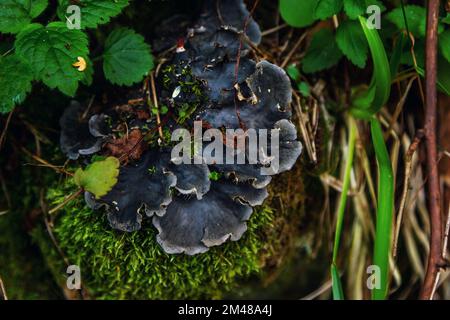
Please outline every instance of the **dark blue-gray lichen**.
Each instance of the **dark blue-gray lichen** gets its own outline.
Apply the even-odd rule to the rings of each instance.
[[[80,155],[91,155],[101,150],[103,136],[94,130],[90,131],[90,118],[85,113],[85,109],[81,104],[76,101],[71,101],[70,105],[65,110],[60,120],[61,131],[60,140],[61,150],[67,155],[69,159],[75,160],[79,158]]]
[[[150,144],[137,161],[130,161],[121,167],[118,182],[106,196],[98,199],[86,192],[85,199],[89,206],[96,210],[104,205],[111,227],[127,232],[139,230],[144,216],[152,217],[153,224],[158,230],[157,240],[166,253],[185,253],[191,255],[201,253],[228,240],[239,240],[247,228],[246,222],[253,212],[253,207],[261,205],[268,195],[266,187],[271,182],[271,176],[291,169],[302,150],[295,127],[290,121],[291,114],[290,107],[292,91],[289,79],[282,69],[266,61],[257,63],[248,57],[251,49],[250,43],[257,46],[262,38],[259,27],[249,14],[242,0],[208,0],[204,10],[194,27],[188,30],[188,35],[183,47],[178,47],[169,68],[176,74],[157,79],[162,104],[166,103],[173,113],[181,106],[195,104],[187,123],[170,119],[165,123],[165,127],[172,131],[180,126],[190,126],[194,120],[201,120],[210,128],[229,129],[276,129],[279,135],[279,167],[263,175],[260,170],[268,165],[260,159],[254,164],[211,164],[206,157],[194,165],[175,165],[170,156],[170,147],[162,145],[160,141]],[[62,129],[61,147],[71,160],[85,154],[85,149],[103,154],[105,148],[97,148],[98,143],[105,144],[114,137],[115,128],[122,122],[149,135],[148,125],[154,120],[146,119],[136,120],[136,115],[132,116],[132,109],[125,112],[125,118],[112,108],[91,117],[89,123],[72,127],[71,121],[77,120],[71,105],[61,121]],[[184,91],[179,86],[183,81],[194,87]],[[211,172],[221,178],[210,179]],[[203,97],[196,97],[198,90]]]

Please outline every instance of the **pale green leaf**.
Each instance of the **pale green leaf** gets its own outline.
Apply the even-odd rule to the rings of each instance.
[[[114,157],[109,157],[105,159],[93,162],[84,169],[80,168],[75,172],[74,179],[75,183],[80,187],[96,196],[97,199],[107,194],[117,182],[120,163],[118,159]]]

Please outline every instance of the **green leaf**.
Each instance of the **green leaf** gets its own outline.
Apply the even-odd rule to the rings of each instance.
[[[394,176],[389,153],[384,140],[384,135],[379,121],[375,117],[371,121],[371,129],[372,141],[374,148],[378,166],[378,172],[379,179],[377,197],[376,232],[375,236],[374,253],[373,263],[380,268],[380,286],[372,291],[372,299],[377,300],[382,300],[386,298],[388,294],[389,284],[389,259],[391,255],[393,219],[393,210],[395,193],[394,188]]]
[[[342,10],[343,4],[343,0],[318,0],[318,2],[315,9],[315,17],[318,19],[324,20],[338,13]]]
[[[346,160],[343,179],[342,190],[340,194],[337,212],[332,258],[331,269],[333,300],[340,300],[344,299],[343,291],[338,270],[336,265],[338,257],[339,249],[343,226],[344,217],[347,205],[348,190],[349,190],[354,157],[356,140],[357,128],[355,120],[351,117],[349,117],[348,149],[345,155],[344,154]]]
[[[336,39],[338,45],[340,49],[344,54],[352,63],[361,68],[365,67],[368,54],[368,47],[366,38],[359,22],[352,20],[347,20],[342,23],[337,30]]]
[[[345,0],[344,3],[344,8],[345,12],[350,19],[356,19],[359,17],[358,16],[366,14],[367,8],[372,5],[377,5],[384,12],[385,8],[381,1],[375,0]]]
[[[339,273],[335,264],[333,263],[331,266],[331,272],[332,288],[332,292],[333,300],[343,300],[345,299],[344,295],[341,281]]]
[[[18,33],[26,26],[30,23],[32,19],[40,15],[44,11],[48,4],[48,0],[0,0],[0,32],[7,33]]]
[[[134,83],[141,81],[143,78],[154,66],[153,57],[150,52],[150,46],[146,44],[143,37],[130,29],[121,27],[116,29],[110,34],[105,43],[105,49],[103,67],[104,72],[107,79],[114,84],[130,86]]]
[[[162,105],[160,111],[161,114],[163,115],[167,114],[167,113],[169,110],[167,106],[166,105]]]
[[[209,179],[213,181],[218,181],[221,177],[222,176],[221,173],[215,171],[211,171],[209,175]]]
[[[290,25],[294,27],[305,27],[311,25],[315,20],[315,11],[319,0],[280,0],[279,7],[282,18]]]
[[[309,85],[305,82],[304,83],[303,81],[298,84],[298,89],[302,96],[307,97],[311,96],[310,95],[310,89]]]
[[[450,63],[450,28],[439,35],[439,47],[441,52],[444,58],[445,57]]]
[[[362,96],[353,101],[352,114],[357,117],[368,119],[381,109],[382,106],[386,103],[390,96],[391,80],[390,66],[384,46],[377,30],[368,28],[366,19],[360,16],[359,19],[369,46],[373,62],[373,67],[374,69],[370,86],[368,91]]]
[[[437,70],[438,74],[437,83],[437,88],[442,92],[450,96],[450,62],[445,59],[440,53],[438,56],[438,66]],[[424,64],[425,66],[425,43],[424,39],[419,39],[414,45],[417,62],[416,72],[423,78],[425,77]],[[402,57],[401,63],[414,67],[410,52],[405,53]]]
[[[58,16],[62,21],[66,21],[67,7],[74,4],[80,6],[81,20],[81,28],[94,28],[98,25],[105,24],[109,22],[111,18],[117,16],[125,7],[129,5],[129,0],[79,0],[75,2],[71,0],[58,0],[59,4],[58,11]]]
[[[290,78],[297,82],[300,80],[301,75],[299,70],[295,64],[290,64],[286,69],[286,71]]]
[[[447,13],[446,17],[444,18],[442,18],[441,22],[446,24],[450,24],[450,13]]]
[[[75,183],[80,187],[96,196],[97,199],[107,194],[117,182],[120,163],[118,159],[114,157],[109,157],[104,160],[99,160],[94,162],[87,166],[84,171],[81,167],[75,172],[74,179]]]
[[[79,81],[84,81],[88,82],[92,75],[93,69],[88,57],[88,39],[85,33],[79,30],[71,30],[67,28],[65,23],[59,22],[53,22],[45,27],[39,24],[31,24],[18,34],[15,45],[16,53],[24,58],[30,65],[33,71],[35,79],[42,80],[45,84],[51,88],[57,88],[66,95],[74,96],[77,90]],[[82,57],[86,61],[88,68],[83,71],[78,71],[72,64],[78,61],[78,57]]]
[[[408,27],[409,31],[416,37],[422,36],[425,34],[425,30],[426,12],[425,8],[415,5],[406,5],[404,8]],[[393,10],[387,14],[387,19],[392,22],[401,30],[406,30],[404,15],[401,7],[400,7]]]
[[[27,93],[31,91],[33,76],[32,71],[28,64],[17,56],[15,55],[10,55],[5,57],[0,57],[0,113],[8,113],[17,105],[23,102]]]
[[[342,57],[342,53],[339,48],[335,40],[333,33],[328,29],[322,29],[314,34],[310,45],[302,62],[303,65],[302,70],[306,73],[311,73],[327,69],[337,64],[341,57]]]

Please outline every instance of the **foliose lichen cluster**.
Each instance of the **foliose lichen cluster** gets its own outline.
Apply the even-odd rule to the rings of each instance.
[[[251,57],[251,46],[257,46],[261,40],[261,33],[258,25],[251,17],[242,0],[229,0],[219,1],[207,0],[203,12],[195,25],[189,29],[157,81],[161,114],[159,119],[153,116],[145,93],[130,103],[93,112],[74,101],[61,118],[61,149],[71,159],[89,159],[94,155],[115,155],[122,161],[118,182],[107,195],[97,198],[86,191],[85,202],[94,210],[105,207],[108,221],[112,228],[128,232],[138,231],[145,222],[145,217],[149,217],[157,231],[157,241],[166,253],[184,253],[191,255],[202,253],[229,240],[238,241],[247,229],[247,223],[256,206],[261,205],[268,196],[267,188],[272,176],[291,169],[302,151],[295,127],[290,121],[291,84],[284,70],[266,61],[255,62]],[[206,124],[206,128],[229,129],[277,129],[280,137],[279,168],[268,175],[262,175],[260,169],[266,165],[260,161],[255,164],[215,164],[203,159],[195,164],[176,165],[173,161],[170,145],[165,137],[157,134],[164,130],[171,132],[180,127],[191,129],[193,121],[201,121]]]

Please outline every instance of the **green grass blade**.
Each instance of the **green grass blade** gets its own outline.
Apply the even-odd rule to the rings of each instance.
[[[354,116],[360,118],[368,119],[381,109],[381,108],[387,101],[390,95],[391,77],[390,67],[385,49],[377,30],[368,28],[365,17],[360,16],[359,20],[369,45],[373,62],[373,66],[374,70],[370,87],[364,96],[356,100],[351,111]]]
[[[345,167],[342,189],[341,195],[340,196],[338,209],[334,243],[332,260],[331,271],[333,294],[334,299],[343,299],[342,287],[338,271],[336,266],[336,262],[338,255],[343,221],[347,200],[347,196],[350,183],[351,171],[353,164],[357,127],[354,119],[350,116],[349,121],[349,128],[350,126],[348,141],[348,148],[347,161]]]
[[[389,282],[389,260],[391,252],[391,240],[393,220],[394,179],[392,167],[388,151],[385,143],[381,126],[378,120],[374,118],[371,121],[371,134],[379,170],[378,198],[376,224],[375,244],[374,255],[374,264],[380,268],[380,287],[373,290],[372,294],[372,298],[376,300],[381,300],[386,298],[388,292]]]
[[[344,300],[344,295],[340,278],[339,273],[335,264],[333,263],[332,262],[331,269],[332,289],[333,299],[336,300]]]

